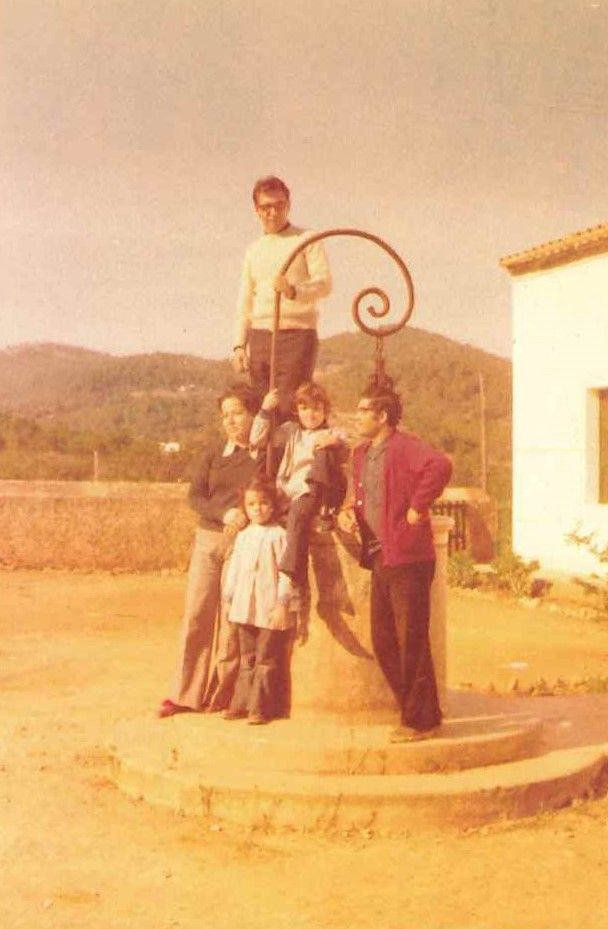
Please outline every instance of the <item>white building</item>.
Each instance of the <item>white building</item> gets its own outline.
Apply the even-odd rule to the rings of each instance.
[[[538,558],[544,567],[561,571],[591,572],[598,569],[598,561],[584,549],[568,543],[565,536],[576,529],[593,534],[601,547],[608,542],[608,225],[601,225],[502,259],[501,264],[512,275],[513,329],[513,549],[524,558]]]

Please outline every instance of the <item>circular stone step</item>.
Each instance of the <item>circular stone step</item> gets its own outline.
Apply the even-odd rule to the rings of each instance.
[[[577,797],[594,795],[605,787],[608,774],[608,745],[598,745],[539,753],[540,723],[525,717],[486,717],[446,721],[440,737],[426,742],[397,745],[386,744],[390,726],[344,726],[332,720],[289,720],[258,728],[203,715],[185,714],[166,720],[135,720],[118,727],[110,750],[112,775],[117,785],[130,795],[192,814],[256,825],[324,829],[375,828],[393,830],[418,825],[475,825],[495,818],[528,815],[543,809],[562,807]],[[509,747],[521,753],[515,761],[499,755]],[[474,759],[483,766],[467,767]]]
[[[436,772],[485,766],[532,756],[541,750],[541,723],[537,719],[522,715],[490,715],[464,719],[454,718],[446,719],[434,738],[417,742],[393,744],[388,740],[393,726],[378,724],[357,725],[330,718],[300,718],[276,721],[266,726],[248,726],[245,720],[227,721],[216,715],[180,714],[165,720],[144,720],[124,724],[116,733],[117,744],[131,753],[135,745],[160,767],[175,767],[175,763],[203,768],[211,758],[216,763],[228,766],[238,757],[240,770],[286,772],[323,775],[336,774],[357,776]]]

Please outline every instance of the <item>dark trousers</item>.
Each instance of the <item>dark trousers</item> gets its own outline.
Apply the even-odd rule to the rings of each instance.
[[[292,577],[295,583],[304,588],[308,587],[308,557],[312,522],[325,503],[332,508],[339,508],[343,500],[346,488],[346,480],[332,448],[316,449],[308,480],[310,491],[290,503],[286,517],[287,545],[280,564],[280,570]]]
[[[306,589],[308,585],[308,561],[311,525],[321,506],[322,499],[321,490],[318,486],[312,488],[312,492],[304,495],[290,503],[286,518],[287,543],[279,567],[282,572],[290,576],[297,585]]]
[[[318,337],[315,329],[284,329],[277,332],[275,385],[278,389],[280,398],[279,417],[282,421],[288,418],[291,412],[293,394],[299,385],[312,378],[318,349]],[[271,344],[272,334],[269,330],[251,329],[248,336],[249,356],[249,373],[252,386],[263,396],[269,389]]]
[[[250,625],[235,624],[238,628],[240,659],[239,671],[230,707],[231,711],[242,712],[271,719],[284,715],[284,708],[281,704],[284,696],[284,684],[283,677],[286,661],[285,655],[289,639],[288,632],[261,628]]]
[[[373,648],[380,667],[400,707],[401,723],[418,730],[427,730],[439,724],[441,716],[429,638],[430,604],[430,590],[434,572],[434,561],[389,567],[383,565],[381,552],[373,559],[371,586],[371,631]]]

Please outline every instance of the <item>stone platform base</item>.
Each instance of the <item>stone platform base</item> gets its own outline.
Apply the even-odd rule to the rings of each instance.
[[[522,816],[567,805],[575,799],[597,795],[608,785],[608,744],[568,744],[562,719],[545,724],[526,712],[496,712],[496,703],[478,700],[475,713],[469,699],[466,715],[456,713],[445,722],[437,737],[425,742],[393,745],[387,740],[392,726],[384,722],[369,724],[315,717],[278,721],[263,727],[248,726],[245,721],[226,721],[215,715],[185,714],[162,720],[151,718],[124,723],[116,730],[111,751],[112,776],[119,787],[132,796],[188,813],[255,826],[346,830],[371,828],[383,831],[397,831],[416,826],[474,826],[497,818]]]

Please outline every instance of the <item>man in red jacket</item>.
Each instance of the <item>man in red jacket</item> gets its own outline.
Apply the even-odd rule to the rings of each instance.
[[[430,519],[430,508],[449,480],[453,466],[447,457],[414,435],[397,430],[402,412],[399,396],[389,387],[373,387],[360,398],[356,414],[356,431],[365,441],[354,450],[353,459],[355,503],[354,510],[362,541],[361,565],[371,569],[371,637],[376,658],[400,708],[401,724],[390,736],[393,742],[412,741],[432,736],[442,720],[429,640],[430,590],[435,568],[435,556]]]

